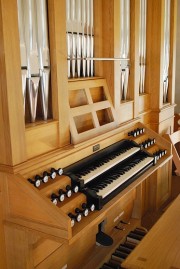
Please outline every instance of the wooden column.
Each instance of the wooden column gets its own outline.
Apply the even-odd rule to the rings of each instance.
[[[139,67],[139,40],[140,28],[139,30],[140,22],[139,20],[140,16],[140,0],[131,0],[130,3],[131,4],[130,8],[131,12],[130,21],[130,78],[129,82],[130,96],[129,96],[131,100],[134,100],[134,117],[135,119],[138,115],[139,111],[139,105],[138,107],[139,101],[139,80],[140,76]]]
[[[67,65],[67,56],[66,33],[66,0],[48,0],[49,29],[50,45],[51,70],[52,99],[53,120],[54,119],[59,121],[59,146],[63,146],[70,143],[69,124],[69,115],[68,92]]]
[[[15,165],[22,162],[26,160],[25,141],[25,128],[24,119],[23,100],[21,78],[20,50],[19,45],[18,21],[17,12],[17,0],[0,0],[0,70],[0,140],[0,163],[4,165]]]
[[[160,72],[161,50],[161,41],[162,9],[162,1],[149,0],[148,2],[147,17],[147,40],[149,41],[147,47],[147,58],[146,79],[146,87],[147,91],[152,93],[151,97],[152,97],[153,102],[152,103],[151,109],[155,109],[159,108],[160,92],[159,93],[160,81]]]
[[[102,7],[104,5],[104,1],[102,0],[97,0],[99,1],[94,1],[94,56],[97,57],[103,57],[103,53],[102,46],[103,48],[102,30],[103,22],[102,18],[103,14]],[[102,61],[94,61],[95,71],[95,76],[103,76],[103,65]]]
[[[176,65],[176,48],[177,30],[177,0],[171,0],[171,13],[170,34],[170,60],[171,58],[169,69],[169,89],[168,98],[172,106],[173,104],[174,106],[175,98],[175,83]]]
[[[164,32],[165,0],[158,1],[154,0],[148,0],[147,26],[147,38],[148,42],[147,51],[147,56],[146,89],[151,95],[151,107],[152,111],[151,116],[151,128],[160,133],[171,133],[173,129],[174,102],[174,92],[175,70],[175,51],[176,29],[176,7],[177,3],[176,0],[171,1],[171,8],[170,31],[170,53],[169,76],[168,103],[163,103],[163,56],[164,36]]]
[[[119,17],[120,5],[119,1],[115,0],[104,0],[102,6],[102,22],[103,20],[102,29],[102,55],[105,59],[107,57],[111,58],[118,57],[120,56],[120,22]],[[115,109],[119,108],[120,102],[120,62],[118,61],[104,61],[103,64],[103,75],[106,79],[108,87]]]

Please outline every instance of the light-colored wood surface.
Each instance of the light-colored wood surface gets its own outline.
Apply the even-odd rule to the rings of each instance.
[[[178,2],[177,0],[173,0],[172,2],[171,0],[171,10],[170,17],[171,15],[170,22],[170,57],[169,76],[169,83],[168,98],[169,102],[173,105],[175,102],[175,87],[176,61],[176,54],[177,32],[177,8]],[[173,133],[173,130],[172,131]]]
[[[151,93],[150,97],[151,99],[150,104],[152,112],[151,117],[151,121],[152,123],[151,128],[162,134],[167,132],[170,133],[173,131],[173,116],[170,111],[166,115],[166,106],[168,104],[163,104],[163,52],[164,36],[163,38],[164,28],[164,17],[165,11],[164,9],[165,5],[165,1],[159,1],[149,0],[147,6],[147,39],[151,45],[147,47],[147,58],[146,81],[146,92]],[[168,101],[172,110],[174,115],[174,84],[175,80],[174,75],[175,53],[175,49],[176,30],[177,8],[176,6],[178,1],[174,0],[171,3],[171,12],[170,35],[170,55],[169,76],[169,80]]]
[[[119,121],[120,123],[124,123],[129,121],[133,118],[134,112],[134,101],[127,101],[125,102],[121,102],[121,109],[119,111]]]
[[[5,253],[6,246],[5,242],[4,227],[4,222],[3,224],[4,216],[4,205],[3,207],[4,201],[4,181],[1,176],[0,183],[0,268],[6,269],[7,268],[6,261],[6,251]]]
[[[40,238],[34,245],[33,243],[33,259],[34,265],[35,267],[43,261],[45,260],[45,258],[49,256],[59,248],[62,248],[60,247],[64,244],[54,241],[51,239]]]
[[[174,268],[180,268],[180,232],[179,228],[180,216],[180,195],[171,205],[158,221],[143,239],[141,243],[135,249],[122,264],[123,268],[134,269],[138,268],[153,269],[151,268],[157,269],[161,268],[165,269]]]
[[[115,129],[117,125],[117,121],[116,116],[111,100],[105,79],[96,79],[92,80],[85,80],[69,81],[68,86],[69,94],[71,98],[69,98],[70,114],[70,128],[71,132],[72,142],[74,144],[80,143],[98,135],[105,133],[112,129]],[[73,94],[73,99],[72,96],[72,92]]]
[[[0,10],[1,14],[0,19],[0,38],[2,41],[0,45],[0,68],[1,72],[0,85],[0,127],[0,148],[1,152],[0,157],[0,163],[7,165],[15,165],[23,162],[26,160],[25,137],[25,128],[24,117],[23,102],[21,85],[20,57],[20,52],[18,32],[17,2],[16,0],[10,1],[6,1],[2,0],[0,3]]]
[[[141,107],[139,104],[140,100],[139,89],[140,71],[139,58],[139,49],[140,43],[139,45],[140,38],[139,40],[140,32],[140,1],[134,0],[135,1],[130,1],[131,3],[131,16],[130,21],[131,19],[131,24],[130,26],[132,30],[130,31],[131,33],[130,40],[131,38],[130,44],[131,42],[131,49],[130,54],[131,62],[133,73],[130,75],[134,78],[130,80],[131,97],[134,101],[134,107],[133,109],[134,113],[134,117],[140,116],[139,115],[142,110],[141,111]],[[144,105],[144,110],[149,110],[147,105],[148,104]],[[131,60],[134,59],[134,61]]]
[[[30,159],[41,154],[54,150],[58,148],[59,140],[58,133],[59,125],[58,121],[53,121],[49,122],[43,122],[42,124],[38,124],[34,126],[30,126],[26,127],[25,135],[26,139],[27,158]]]
[[[33,124],[25,126],[24,119],[21,83],[19,40],[17,9],[17,0],[0,0],[0,67],[1,73],[0,82],[0,126],[0,168],[1,172],[0,191],[0,202],[2,206],[0,212],[0,267],[6,269],[6,258],[9,269],[59,269],[67,265],[70,269],[79,269],[81,265],[91,258],[90,264],[98,268],[99,264],[99,257],[109,256],[108,250],[100,250],[94,245],[99,223],[106,221],[105,231],[115,236],[113,228],[119,220],[124,218],[128,219],[133,216],[137,218],[139,223],[143,214],[150,209],[155,210],[169,197],[171,189],[171,145],[147,127],[150,127],[162,134],[166,132],[171,133],[173,129],[174,101],[175,54],[176,24],[176,10],[177,0],[171,0],[171,41],[168,104],[162,104],[162,89],[163,15],[164,1],[148,0],[147,27],[147,67],[145,88],[146,96],[138,96],[139,62],[138,52],[139,46],[139,10],[140,0],[131,0],[131,13],[130,78],[128,92],[128,102],[120,102],[120,62],[99,61],[95,62],[95,75],[107,81],[108,88],[106,92],[108,100],[112,99],[112,105],[111,110],[117,118],[118,126],[110,122],[109,127],[103,126],[103,121],[108,122],[109,114],[101,112],[108,107],[107,102],[103,100],[101,86],[95,86],[92,78],[86,78],[84,86],[87,99],[79,95],[74,96],[74,89],[70,98],[68,87],[72,85],[80,85],[84,79],[78,80],[68,80],[67,75],[66,15],[66,0],[48,0],[48,19],[51,71],[52,114],[53,122]],[[71,228],[67,212],[80,205],[85,198],[82,194],[75,195],[60,206],[54,206],[50,200],[51,191],[56,191],[59,186],[65,186],[70,179],[62,177],[38,190],[26,180],[51,168],[65,167],[88,156],[93,154],[93,146],[97,144],[103,149],[124,138],[128,138],[127,133],[137,127],[146,127],[146,135],[157,139],[155,147],[149,148],[149,152],[159,148],[167,148],[167,154],[156,165],[152,167],[104,206],[101,211],[92,212],[78,224]],[[96,57],[119,57],[120,47],[120,0],[99,0],[94,2],[94,44]],[[71,144],[69,113],[69,100],[71,109],[75,115],[82,115],[83,110],[82,106],[93,99],[97,109],[99,100],[102,104],[98,107],[102,110],[95,118],[93,113],[93,124],[97,127],[99,120],[104,133],[95,132],[95,137],[91,137],[90,130],[86,133],[85,138],[82,142],[75,146]],[[78,125],[78,130],[83,130],[84,117]],[[91,96],[89,90],[92,86],[96,88]],[[121,240],[122,236],[117,237],[116,245]],[[147,126],[140,125],[139,120]],[[92,126],[90,119],[87,125]]]
[[[45,232],[47,234],[54,235],[66,240],[70,238],[71,236],[70,224],[70,220],[67,215],[62,212],[59,212],[57,208],[53,205],[50,199],[45,199],[40,195],[38,190],[36,190],[26,179],[23,183],[23,178],[19,177],[15,177],[11,175],[8,175],[7,180],[7,190],[9,198],[8,199],[8,214],[7,218],[13,222],[31,228],[33,227],[39,231]]]
[[[139,96],[139,105],[138,107],[139,113],[142,113],[148,110],[149,110],[150,106],[150,98],[149,94],[145,93],[140,95]]]
[[[57,1],[59,0],[48,0],[48,10],[49,26],[50,48],[51,70],[51,77],[52,99],[52,103],[53,119],[59,121],[58,130],[58,138],[59,146],[64,146],[70,144],[69,121],[68,96],[68,92],[67,87],[68,89],[67,70],[67,58],[66,35],[66,0]]]
[[[169,135],[165,135],[166,138],[170,141],[171,141],[172,145],[173,161],[175,165],[176,169],[175,172],[179,177],[180,175],[180,159],[179,152],[177,150],[176,146],[179,142],[180,144],[180,130],[177,131]]]

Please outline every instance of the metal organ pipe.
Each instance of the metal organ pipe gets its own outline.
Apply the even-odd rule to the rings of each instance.
[[[139,87],[139,92],[140,94],[144,93],[145,77],[146,58],[146,33],[147,15],[147,0],[140,0],[140,18],[139,33],[140,31],[139,38],[139,62],[140,70]]]
[[[67,27],[66,31],[67,39],[67,47],[68,69],[68,78],[81,77],[89,77],[94,75],[93,59],[94,51],[93,19],[93,0],[66,0],[66,22]]]
[[[166,103],[168,100],[168,83],[169,85],[168,77],[169,69],[170,51],[170,0],[165,0],[164,18],[164,37],[163,54],[163,103]]]
[[[130,43],[130,0],[120,0],[120,58],[127,58],[129,57]],[[128,60],[126,61],[120,61],[120,67],[121,77],[120,75],[121,80],[120,82],[121,98],[122,100],[126,100],[127,98],[128,85],[129,75],[129,62]]]
[[[18,0],[18,17],[19,25],[20,41],[21,57],[22,79],[22,85],[24,101],[24,110],[27,103],[28,103],[30,114],[30,121],[35,123],[36,119],[36,114],[38,103],[38,95],[40,95],[42,105],[42,110],[41,112],[43,120],[47,120],[48,114],[49,92],[50,68],[50,59],[49,54],[48,35],[47,12],[46,0]],[[25,95],[27,90],[28,95],[29,96]],[[28,96],[28,102],[25,101]]]

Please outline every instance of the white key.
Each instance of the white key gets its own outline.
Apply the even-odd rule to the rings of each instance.
[[[130,149],[118,156],[108,162],[92,171],[86,175],[81,177],[84,181],[84,184],[86,184],[93,179],[104,172],[108,170],[117,164],[129,157],[140,150],[140,148],[138,147],[134,147]]]
[[[137,173],[143,168],[149,164],[155,158],[151,157],[147,157],[144,159],[139,163],[130,169],[129,171],[125,172],[126,173],[122,175],[111,183],[107,186],[101,190],[100,189],[97,193],[97,195],[102,196],[102,198],[104,198],[116,189],[126,181],[131,178],[131,177]]]

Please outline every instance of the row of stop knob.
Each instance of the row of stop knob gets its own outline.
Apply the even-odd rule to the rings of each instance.
[[[162,158],[163,156],[167,154],[167,150],[165,149],[162,149],[158,150],[152,154],[156,157],[156,160],[158,160]]]
[[[146,140],[141,143],[140,146],[144,148],[147,148],[154,144],[155,144],[156,140],[155,142],[155,138],[150,139],[150,138]]]
[[[50,171],[45,171],[41,174],[43,175],[36,175],[34,178],[34,179],[29,178],[28,181],[36,187],[38,188],[41,184],[42,183],[47,183],[49,180],[50,179],[54,180],[58,174],[58,176],[61,176],[63,174],[63,170],[62,168],[54,169],[56,168],[51,168]]]
[[[137,128],[133,130],[129,132],[128,131],[128,136],[131,136],[136,137],[144,133],[145,133],[145,128]]]
[[[74,213],[69,213],[68,215],[71,219],[71,226],[72,228],[75,224],[75,222],[80,222],[82,220],[82,216],[85,217],[87,217],[89,214],[89,212],[93,212],[95,210],[95,206],[92,202],[91,204],[83,203],[81,206],[81,208],[75,208]]]
[[[63,202],[65,198],[65,197],[69,198],[71,197],[73,193],[77,193],[79,191],[79,187],[76,185],[70,186],[72,185],[68,185],[64,188],[66,189],[59,189],[57,193],[52,193],[51,196],[51,200],[56,206],[58,202]]]

